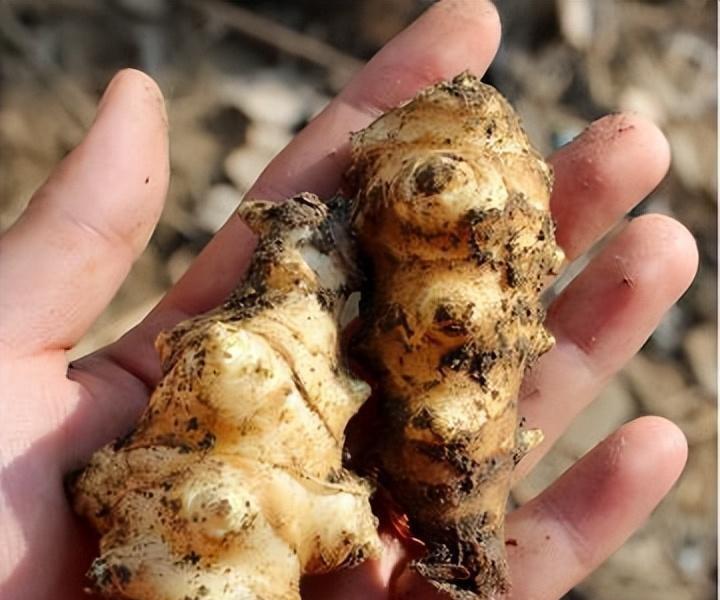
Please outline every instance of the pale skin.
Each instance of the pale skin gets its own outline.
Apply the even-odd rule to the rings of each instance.
[[[254,242],[246,226],[232,217],[187,272],[145,320],[116,343],[74,363],[69,370],[66,355],[109,302],[149,239],[162,209],[169,178],[167,128],[161,93],[147,75],[125,70],[114,77],[86,139],[55,170],[33,198],[24,214],[0,239],[0,407],[0,596],[13,600],[82,598],[83,574],[94,552],[92,539],[71,512],[62,487],[63,475],[86,460],[92,451],[132,426],[160,373],[152,342],[159,330],[218,304],[243,276]],[[689,286],[698,264],[693,236],[674,219],[650,214],[632,222],[551,307],[548,322],[558,342],[527,377],[519,407],[531,426],[544,429],[546,441],[521,462],[516,477],[524,476],[609,379],[637,352],[665,312]],[[554,600],[585,577],[638,528],[680,475],[686,456],[686,441],[677,427],[662,418],[644,417],[625,425],[589,453],[545,492],[508,516],[506,536],[518,542],[508,547],[515,600]],[[418,89],[467,69],[481,75],[491,63],[500,39],[500,24],[491,2],[471,0],[440,2],[385,47],[340,94],[265,170],[249,195],[277,201],[306,189],[325,197],[335,190],[348,163],[348,132],[362,128],[384,110],[411,97]],[[599,120],[589,131],[550,157],[557,177],[552,202],[558,240],[569,258],[577,256],[656,186],[669,166],[669,148],[659,129],[638,115],[618,115]],[[305,583],[304,598],[380,600],[410,594],[417,600],[434,599],[433,593],[403,566],[404,549],[388,532],[383,559]]]

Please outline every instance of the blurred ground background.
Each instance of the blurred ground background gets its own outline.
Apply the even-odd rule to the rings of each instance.
[[[356,3],[325,0],[259,0],[252,2],[141,0],[0,0],[0,230],[9,227],[54,164],[77,143],[93,116],[95,102],[114,71],[128,65],[146,70],[159,81],[169,102],[173,178],[166,210],[149,246],[115,300],[73,354],[79,355],[113,340],[142,317],[227,218],[262,168],[383,43],[430,5],[425,0],[365,0]],[[687,225],[697,238],[702,260],[697,280],[645,347],[571,429],[537,471],[513,493],[519,503],[536,494],[594,444],[625,421],[642,414],[662,414],[680,425],[690,440],[690,460],[681,481],[644,527],[596,573],[567,596],[577,600],[704,600],[716,597],[716,459],[717,153],[716,137],[717,67],[717,3],[709,0],[505,0],[499,3],[505,30],[502,50],[486,79],[500,88],[516,104],[535,143],[547,152],[573,138],[590,121],[610,111],[634,110],[650,116],[664,129],[672,144],[673,167],[662,186],[634,212],[654,211],[673,215]]]

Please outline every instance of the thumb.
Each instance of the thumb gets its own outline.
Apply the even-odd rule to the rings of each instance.
[[[114,77],[103,96],[94,122],[82,143],[64,159],[34,196],[19,219],[0,239],[0,343],[11,355],[24,355],[50,349],[65,349],[73,346],[110,301],[149,239],[161,212],[169,178],[167,124],[162,96],[156,84],[140,71],[123,70]]]

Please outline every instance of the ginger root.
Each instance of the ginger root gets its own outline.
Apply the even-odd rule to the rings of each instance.
[[[512,469],[522,455],[542,439],[540,431],[518,428],[517,396],[524,372],[554,341],[543,325],[544,311],[539,298],[546,277],[559,267],[564,257],[554,242],[554,229],[548,206],[552,182],[551,170],[531,146],[511,107],[497,91],[465,73],[451,81],[430,87],[405,106],[389,112],[352,138],[352,179],[357,187],[353,207],[353,227],[370,266],[370,286],[361,303],[360,355],[375,373],[384,433],[378,436],[382,474],[380,480],[407,514],[412,534],[426,544],[426,553],[413,567],[452,598],[489,598],[509,588],[502,528]]]
[[[303,194],[281,204],[248,201],[241,206],[241,216],[261,237],[247,279],[220,308],[185,322],[160,335],[156,343],[164,373],[138,426],[127,436],[101,449],[71,485],[75,510],[86,517],[102,535],[100,553],[88,573],[95,589],[107,597],[141,600],[230,599],[298,600],[300,574],[323,572],[354,564],[379,552],[376,522],[369,506],[370,485],[341,467],[345,425],[369,394],[369,386],[347,373],[339,352],[338,317],[354,284],[351,247],[337,223],[344,211],[339,203],[332,212],[311,194]]]

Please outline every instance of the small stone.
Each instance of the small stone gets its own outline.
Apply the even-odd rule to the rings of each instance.
[[[686,334],[682,346],[693,374],[701,386],[713,395],[717,395],[718,390],[717,373],[718,362],[716,330],[711,323],[705,323],[695,327]]]
[[[256,72],[253,76],[243,81],[237,81],[227,82],[223,87],[223,95],[235,102],[240,109],[253,121],[269,122],[285,128],[291,129],[303,119],[306,109],[305,94],[307,85],[299,81],[289,73],[268,70]]]
[[[195,213],[198,224],[208,232],[213,233],[220,229],[240,203],[242,199],[242,194],[233,186],[226,184],[217,184],[210,188],[206,194],[203,201],[198,204],[195,208]]]
[[[580,49],[585,49],[589,47],[593,41],[595,30],[595,17],[593,7],[593,3],[588,0],[557,0],[557,6],[560,29],[565,39],[574,47]]]
[[[249,125],[247,132],[247,144],[252,147],[264,149],[273,154],[279,153],[292,139],[290,131],[285,128],[276,125],[272,123],[260,122],[256,122]]]
[[[267,165],[271,161],[274,156],[274,152],[261,147],[251,146],[244,146],[233,151],[225,158],[224,167],[226,174],[236,187],[240,195],[244,195],[251,187]]]
[[[682,310],[677,305],[673,305],[666,313],[651,336],[652,343],[656,349],[668,356],[670,356],[679,348],[686,325],[687,319]]]
[[[694,387],[687,390],[676,398],[676,402],[684,404],[693,408],[682,418],[677,420],[676,424],[682,429],[690,445],[702,443],[716,438],[717,430],[717,408],[715,404],[715,396],[710,395],[699,387]]]
[[[717,158],[715,153],[706,151],[715,141],[716,131],[712,131],[702,122],[695,123],[677,122],[666,127],[666,132],[671,146],[673,159],[672,166],[673,170],[688,189],[695,191],[706,191],[710,196],[715,197],[717,188]]]
[[[667,119],[667,114],[658,98],[652,94],[649,90],[633,85],[628,85],[620,94],[618,101],[620,110],[628,112],[636,112],[648,118],[652,121],[660,125],[665,123]]]
[[[687,384],[679,368],[672,361],[661,361],[649,358],[644,354],[637,354],[625,367],[623,374],[629,384],[632,391],[639,401],[643,412],[649,414],[662,416],[674,421],[682,420],[693,408],[692,399],[686,395]]]
[[[247,134],[247,130],[249,123],[247,116],[235,106],[222,105],[213,108],[203,119],[203,124],[206,129],[224,149],[228,149],[236,147],[244,143]]]
[[[196,258],[196,254],[186,247],[181,247],[173,253],[168,260],[166,266],[170,279],[173,284],[177,282],[185,273]]]
[[[703,556],[703,549],[693,544],[686,544],[679,553],[677,559],[677,563],[687,576],[692,577],[697,577],[703,574],[706,565]]]

